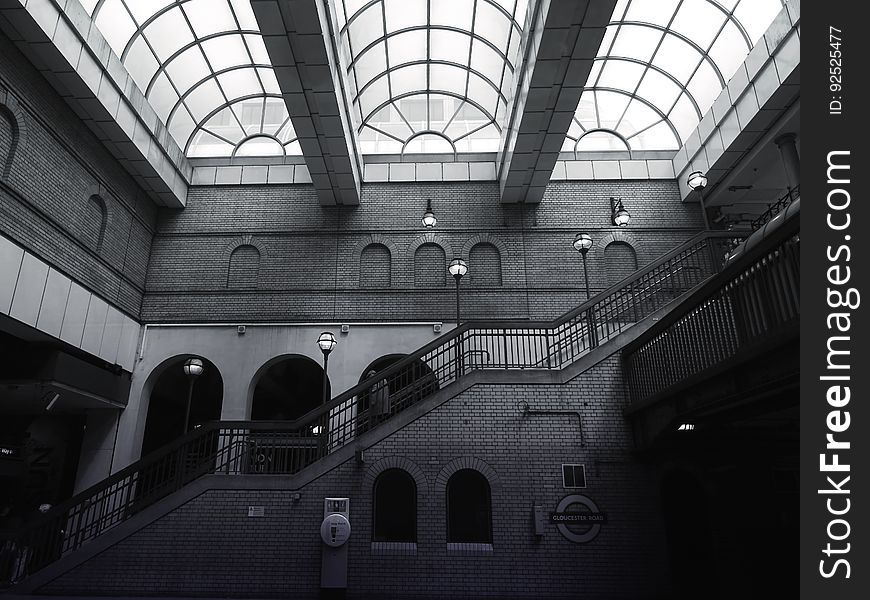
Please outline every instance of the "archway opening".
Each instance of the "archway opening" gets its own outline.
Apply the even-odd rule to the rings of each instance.
[[[291,355],[278,360],[266,368],[257,381],[253,394],[251,419],[272,421],[295,420],[321,405],[324,399],[332,397],[328,379],[326,395],[323,388],[324,382],[323,368],[312,359],[301,355]]]
[[[206,422],[220,419],[222,406],[223,382],[219,371],[215,365],[206,359],[201,359],[203,363],[203,373],[194,379],[192,389],[190,376],[185,374],[183,366],[188,356],[179,356],[165,364],[152,389],[150,396],[143,439],[142,452],[143,456],[164,446],[185,433],[184,425],[188,396],[190,394],[190,411],[187,432]]]
[[[418,360],[389,376],[385,380],[377,381],[367,390],[357,396],[357,433],[365,431],[439,390],[437,378],[432,370],[425,362]],[[408,355],[394,354],[381,357],[372,362],[361,374],[359,383],[403,359]]]

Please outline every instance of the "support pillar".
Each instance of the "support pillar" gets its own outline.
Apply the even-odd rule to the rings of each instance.
[[[796,134],[792,133],[787,133],[778,137],[774,140],[780,152],[784,167],[788,186],[790,190],[799,186],[800,182],[800,160],[796,145]]]

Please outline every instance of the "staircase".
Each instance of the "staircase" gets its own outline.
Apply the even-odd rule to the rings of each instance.
[[[13,542],[20,549],[25,548],[26,575],[32,574],[204,475],[209,474],[294,474],[326,457],[428,397],[479,370],[561,370],[714,276],[722,269],[727,252],[749,232],[703,232],[558,319],[549,322],[497,321],[467,323],[444,335],[295,421],[243,421],[207,423],[55,507],[19,534]]]

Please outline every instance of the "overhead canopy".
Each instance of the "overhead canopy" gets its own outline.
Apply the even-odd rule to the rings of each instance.
[[[249,0],[80,0],[99,29],[186,155],[191,157],[244,155],[253,156],[299,154],[300,150]]]
[[[681,146],[783,6],[782,0],[621,0],[617,3],[562,150],[676,150]]]
[[[347,70],[351,94],[353,116],[362,153],[496,151],[511,90],[528,0],[331,0],[337,14],[343,65]]]

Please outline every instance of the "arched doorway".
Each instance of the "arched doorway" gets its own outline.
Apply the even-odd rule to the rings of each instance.
[[[324,400],[330,398],[332,392],[327,378],[325,394],[323,368],[309,357],[298,355],[288,355],[274,359],[262,366],[253,382],[251,421],[295,421],[323,404]],[[294,473],[315,461],[327,451],[331,426],[327,414],[313,422],[307,424],[301,429],[295,428],[291,430],[281,424],[260,426],[253,429],[248,437],[244,462],[246,472],[254,474],[281,474]]]
[[[179,356],[165,362],[161,367],[150,394],[142,447],[142,457],[157,450],[184,434],[184,422],[191,381],[190,376],[185,374],[183,366],[189,356]],[[223,381],[219,371],[215,365],[206,359],[201,358],[203,365],[202,373],[194,380],[191,398],[190,411],[187,431],[192,430],[202,423],[220,419],[221,414],[223,390]]]
[[[251,420],[295,420],[321,405],[325,397],[330,398],[329,382],[327,378],[327,393],[324,397],[323,384],[324,380],[322,367],[309,357],[298,355],[289,355],[277,359],[263,366],[256,380],[252,399]]]
[[[366,391],[360,393],[357,398],[357,433],[364,432],[397,413],[427,397],[439,389],[437,378],[430,367],[423,361],[417,360],[387,377],[386,381],[375,383]],[[382,371],[408,356],[403,354],[394,354],[381,357],[372,362],[362,373],[359,379],[360,383],[369,378],[370,374]]]

